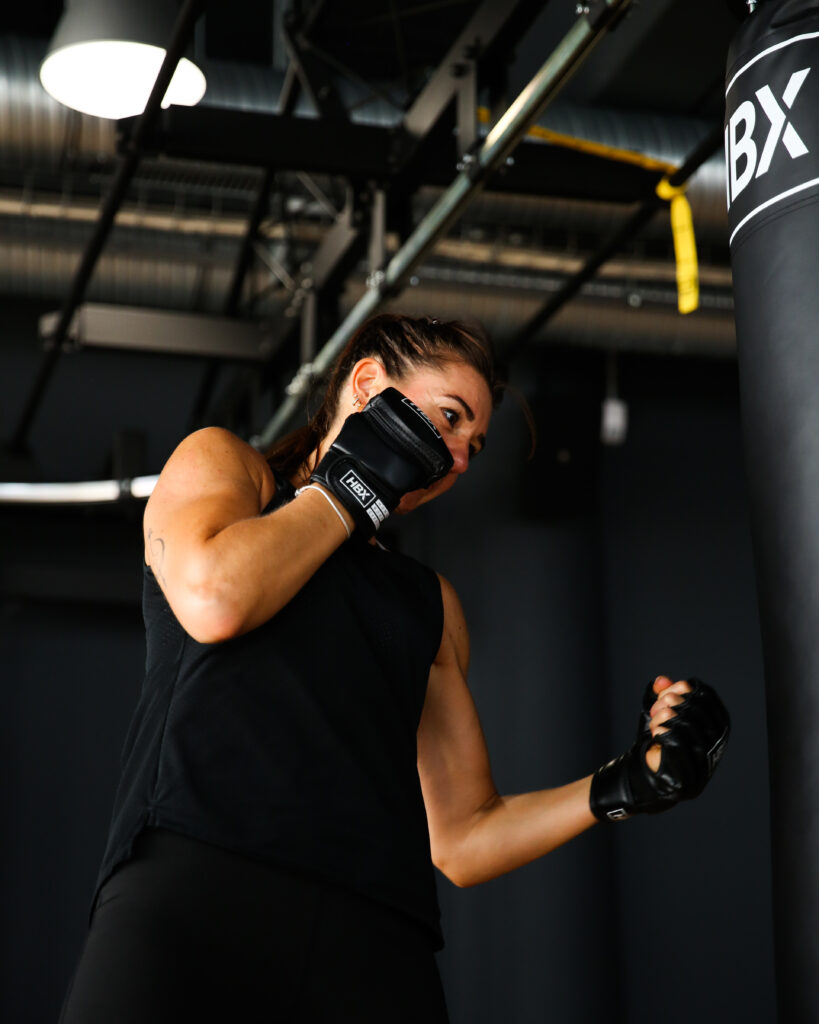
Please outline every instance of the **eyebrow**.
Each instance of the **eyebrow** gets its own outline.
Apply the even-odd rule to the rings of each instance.
[[[467,402],[459,395],[446,394],[443,396],[457,402],[463,407],[468,421],[470,422],[474,422],[475,418],[474,412]],[[485,435],[481,434],[476,439],[480,444],[480,451],[485,447]]]

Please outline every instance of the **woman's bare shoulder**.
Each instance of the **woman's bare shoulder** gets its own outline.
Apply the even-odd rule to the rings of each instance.
[[[269,465],[263,455],[235,434],[221,427],[205,427],[190,434],[181,441],[165,464],[157,485],[157,490],[179,492],[192,496],[199,492],[225,488],[253,488],[259,496],[260,510],[266,506],[275,492],[275,480]]]

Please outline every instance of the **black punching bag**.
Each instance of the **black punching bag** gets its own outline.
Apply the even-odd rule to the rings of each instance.
[[[734,285],[743,426],[765,661],[770,765],[774,918],[779,1024],[819,1023],[819,0],[766,0],[742,23],[728,55],[725,134],[731,255]]]

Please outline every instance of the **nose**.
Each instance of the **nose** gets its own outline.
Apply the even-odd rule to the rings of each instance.
[[[453,458],[453,466],[449,473],[460,474],[465,472],[469,464],[469,445],[467,441],[463,439],[456,439],[452,438],[447,440],[447,445]]]

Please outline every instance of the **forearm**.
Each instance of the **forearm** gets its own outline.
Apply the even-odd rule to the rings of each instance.
[[[178,618],[189,633],[201,642],[217,642],[245,633],[271,618],[292,599],[323,563],[348,538],[344,526],[325,498],[311,488],[271,514],[239,520],[203,538],[194,554],[184,553],[184,572],[174,562],[174,552],[170,546],[152,559],[152,566],[163,584]],[[345,521],[352,527],[350,517],[345,514]]]
[[[490,880],[524,865],[542,856],[583,832],[596,822],[589,808],[590,776],[564,786],[511,796],[495,795],[472,818],[459,838],[452,843],[449,855],[440,866],[451,880],[459,886],[469,886]]]

